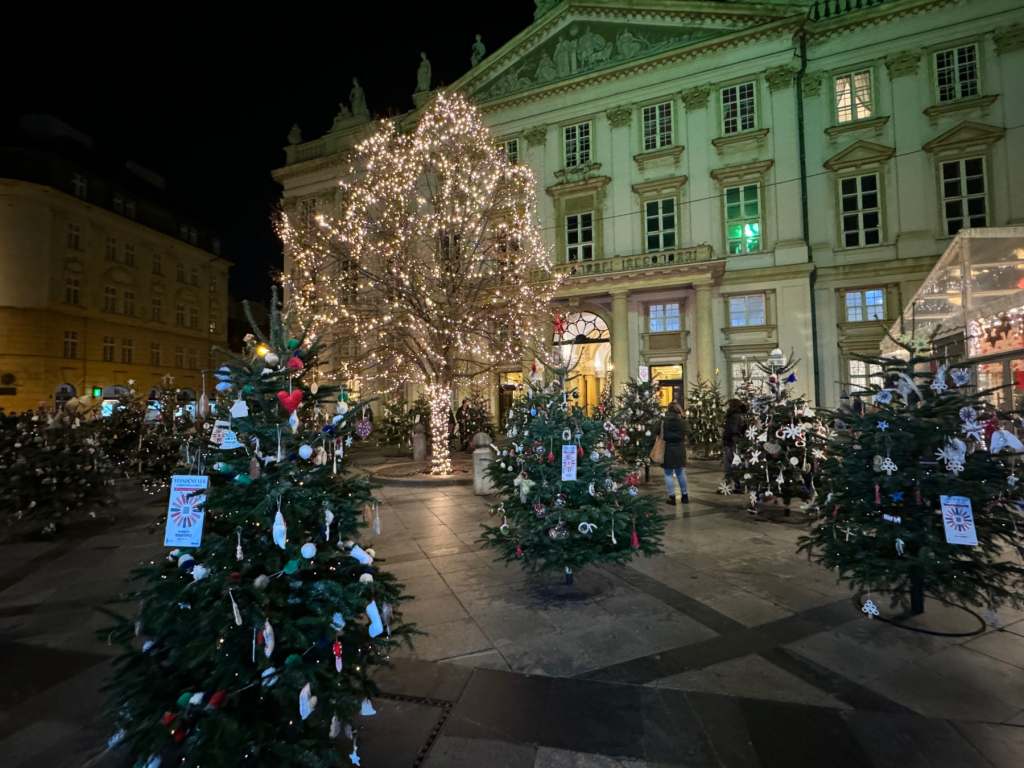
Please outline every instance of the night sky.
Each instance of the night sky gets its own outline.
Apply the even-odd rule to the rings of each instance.
[[[9,125],[24,113],[50,113],[86,133],[109,151],[149,167],[167,177],[169,190],[189,198],[222,235],[224,256],[235,262],[230,284],[234,297],[266,300],[272,271],[281,267],[281,247],[270,226],[270,212],[280,193],[269,172],[282,164],[289,126],[298,121],[307,140],[328,130],[340,100],[348,97],[352,75],[359,77],[374,115],[396,114],[411,109],[420,49],[428,52],[436,85],[453,82],[467,70],[474,34],[480,32],[490,53],[532,22],[534,2],[517,0],[501,6],[443,3],[365,3],[350,11],[339,3],[328,8],[305,4],[270,5],[262,16],[255,5],[240,6],[237,16],[214,16],[181,5],[148,7],[138,14],[109,12],[97,3],[79,7],[84,11],[50,8],[45,18],[22,20],[24,50],[6,50],[4,111]]]

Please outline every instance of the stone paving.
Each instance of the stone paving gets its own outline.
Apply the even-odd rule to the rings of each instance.
[[[982,635],[954,638],[915,633],[866,618],[827,572],[794,554],[800,515],[750,518],[740,500],[715,495],[716,471],[691,467],[691,504],[670,509],[663,555],[622,567],[585,569],[569,592],[556,577],[526,577],[518,568],[495,562],[476,542],[488,505],[464,485],[437,487],[389,485],[380,489],[385,526],[375,548],[415,597],[405,615],[427,633],[412,651],[401,651],[383,678],[377,716],[364,722],[363,766],[587,768],[686,766],[1021,766],[1024,757],[1024,613],[1004,609]],[[0,546],[0,731],[3,766],[80,766],[100,751],[109,729],[97,713],[112,650],[93,633],[107,622],[97,607],[119,588],[133,563],[160,552],[160,532],[150,529],[159,509],[128,494],[118,528],[61,542]],[[925,626],[969,630],[964,614],[929,603]],[[652,477],[650,491],[660,496],[660,477]]]

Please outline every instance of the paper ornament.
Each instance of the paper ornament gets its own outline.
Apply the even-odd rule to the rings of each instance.
[[[370,621],[369,630],[369,635],[372,639],[383,633],[383,625],[379,610],[375,601],[371,601],[366,608],[366,614]]]
[[[272,531],[273,539],[276,545],[281,549],[285,549],[287,537],[287,526],[280,509],[276,513]]]
[[[307,682],[300,691],[299,698],[299,712],[302,720],[307,719],[315,708],[317,703],[317,697],[311,695],[311,691],[310,684]]]
[[[270,658],[273,652],[275,645],[275,637],[273,628],[268,619],[265,622],[262,630],[264,646],[264,651],[266,658]]]
[[[234,418],[243,418],[248,417],[249,411],[247,403],[239,397],[232,405],[230,409],[230,415]]]

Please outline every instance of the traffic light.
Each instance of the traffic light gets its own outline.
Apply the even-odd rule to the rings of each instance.
[[[102,387],[94,386],[91,390],[91,394],[93,398],[97,398],[101,397],[103,392]]]

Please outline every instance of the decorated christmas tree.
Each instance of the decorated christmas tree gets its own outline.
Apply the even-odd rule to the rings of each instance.
[[[516,400],[506,427],[510,445],[497,456],[487,472],[504,500],[490,510],[499,522],[486,528],[481,539],[506,561],[516,562],[529,571],[558,570],[570,584],[576,571],[591,563],[626,563],[638,554],[657,554],[664,525],[650,497],[639,495],[639,477],[614,463],[613,444],[620,428],[611,421],[588,417],[577,404],[578,392],[565,390],[565,369],[561,369],[546,388],[532,381],[522,398]]]
[[[185,461],[187,447],[196,443],[196,422],[186,409],[181,390],[175,387],[173,377],[165,376],[157,399],[148,403],[145,417],[138,435],[137,465],[143,488],[151,494],[161,493],[166,490],[173,471]]]
[[[721,455],[724,412],[724,405],[717,380],[711,381],[699,378],[689,393],[687,407],[687,437],[690,445],[704,458],[713,458]]]
[[[942,361],[923,353],[930,346],[918,339],[901,339],[908,356],[862,358],[880,369],[868,386],[858,389],[866,405],[863,415],[848,409],[835,414],[836,431],[821,473],[817,521],[811,532],[800,540],[800,548],[866,599],[864,609],[870,616],[878,611],[875,600],[885,595],[915,613],[923,611],[925,594],[943,601],[987,606],[993,609],[1008,602],[1019,606],[1024,598],[1024,571],[1020,547],[1024,518],[1021,507],[1022,488],[1014,468],[1023,446],[1014,434],[1003,427],[981,393],[974,392],[969,369],[950,369]]]
[[[472,449],[471,441],[474,435],[481,432],[488,434],[493,434],[493,427],[489,408],[486,398],[477,390],[473,390],[468,397],[465,409],[461,406],[456,414],[462,447]]]
[[[34,413],[0,417],[0,496],[8,535],[55,534],[60,527],[76,520],[94,517],[112,501],[111,470],[97,438],[97,424],[86,419],[86,409],[76,400],[56,414]]]
[[[119,391],[116,396],[105,401],[102,414],[94,423],[96,437],[115,478],[126,478],[139,476],[139,446],[146,409],[145,401],[139,398],[133,387],[134,381],[128,380],[129,390]]]
[[[374,504],[367,480],[344,473],[345,450],[352,442],[358,405],[349,405],[345,391],[310,379],[309,371],[316,366],[317,341],[289,336],[274,299],[269,333],[247,336],[247,349],[218,372],[219,414],[231,413],[229,424],[215,423],[209,439],[220,446],[191,456],[192,467],[173,480],[165,539],[168,555],[136,570],[132,602],[139,614],[123,618],[109,636],[123,648],[110,689],[112,716],[120,729],[111,743],[124,742],[142,766],[335,766],[358,762],[358,718],[373,714],[373,669],[387,660],[390,647],[411,629],[399,621],[400,585],[378,567],[372,547],[354,542],[366,507]]]
[[[631,377],[626,383],[615,412],[617,419],[622,425],[624,432],[617,448],[621,460],[628,466],[645,469],[645,474],[651,462],[649,457],[662,416],[655,385],[651,382],[643,382]]]
[[[751,396],[747,430],[737,443],[733,460],[737,475],[747,488],[751,511],[756,514],[763,503],[781,499],[787,515],[792,498],[812,499],[815,491],[814,479],[819,463],[825,456],[823,445],[827,429],[803,396],[795,392],[798,382],[796,371],[798,360],[787,361],[777,348],[765,363],[758,364],[767,379],[762,393]]]

